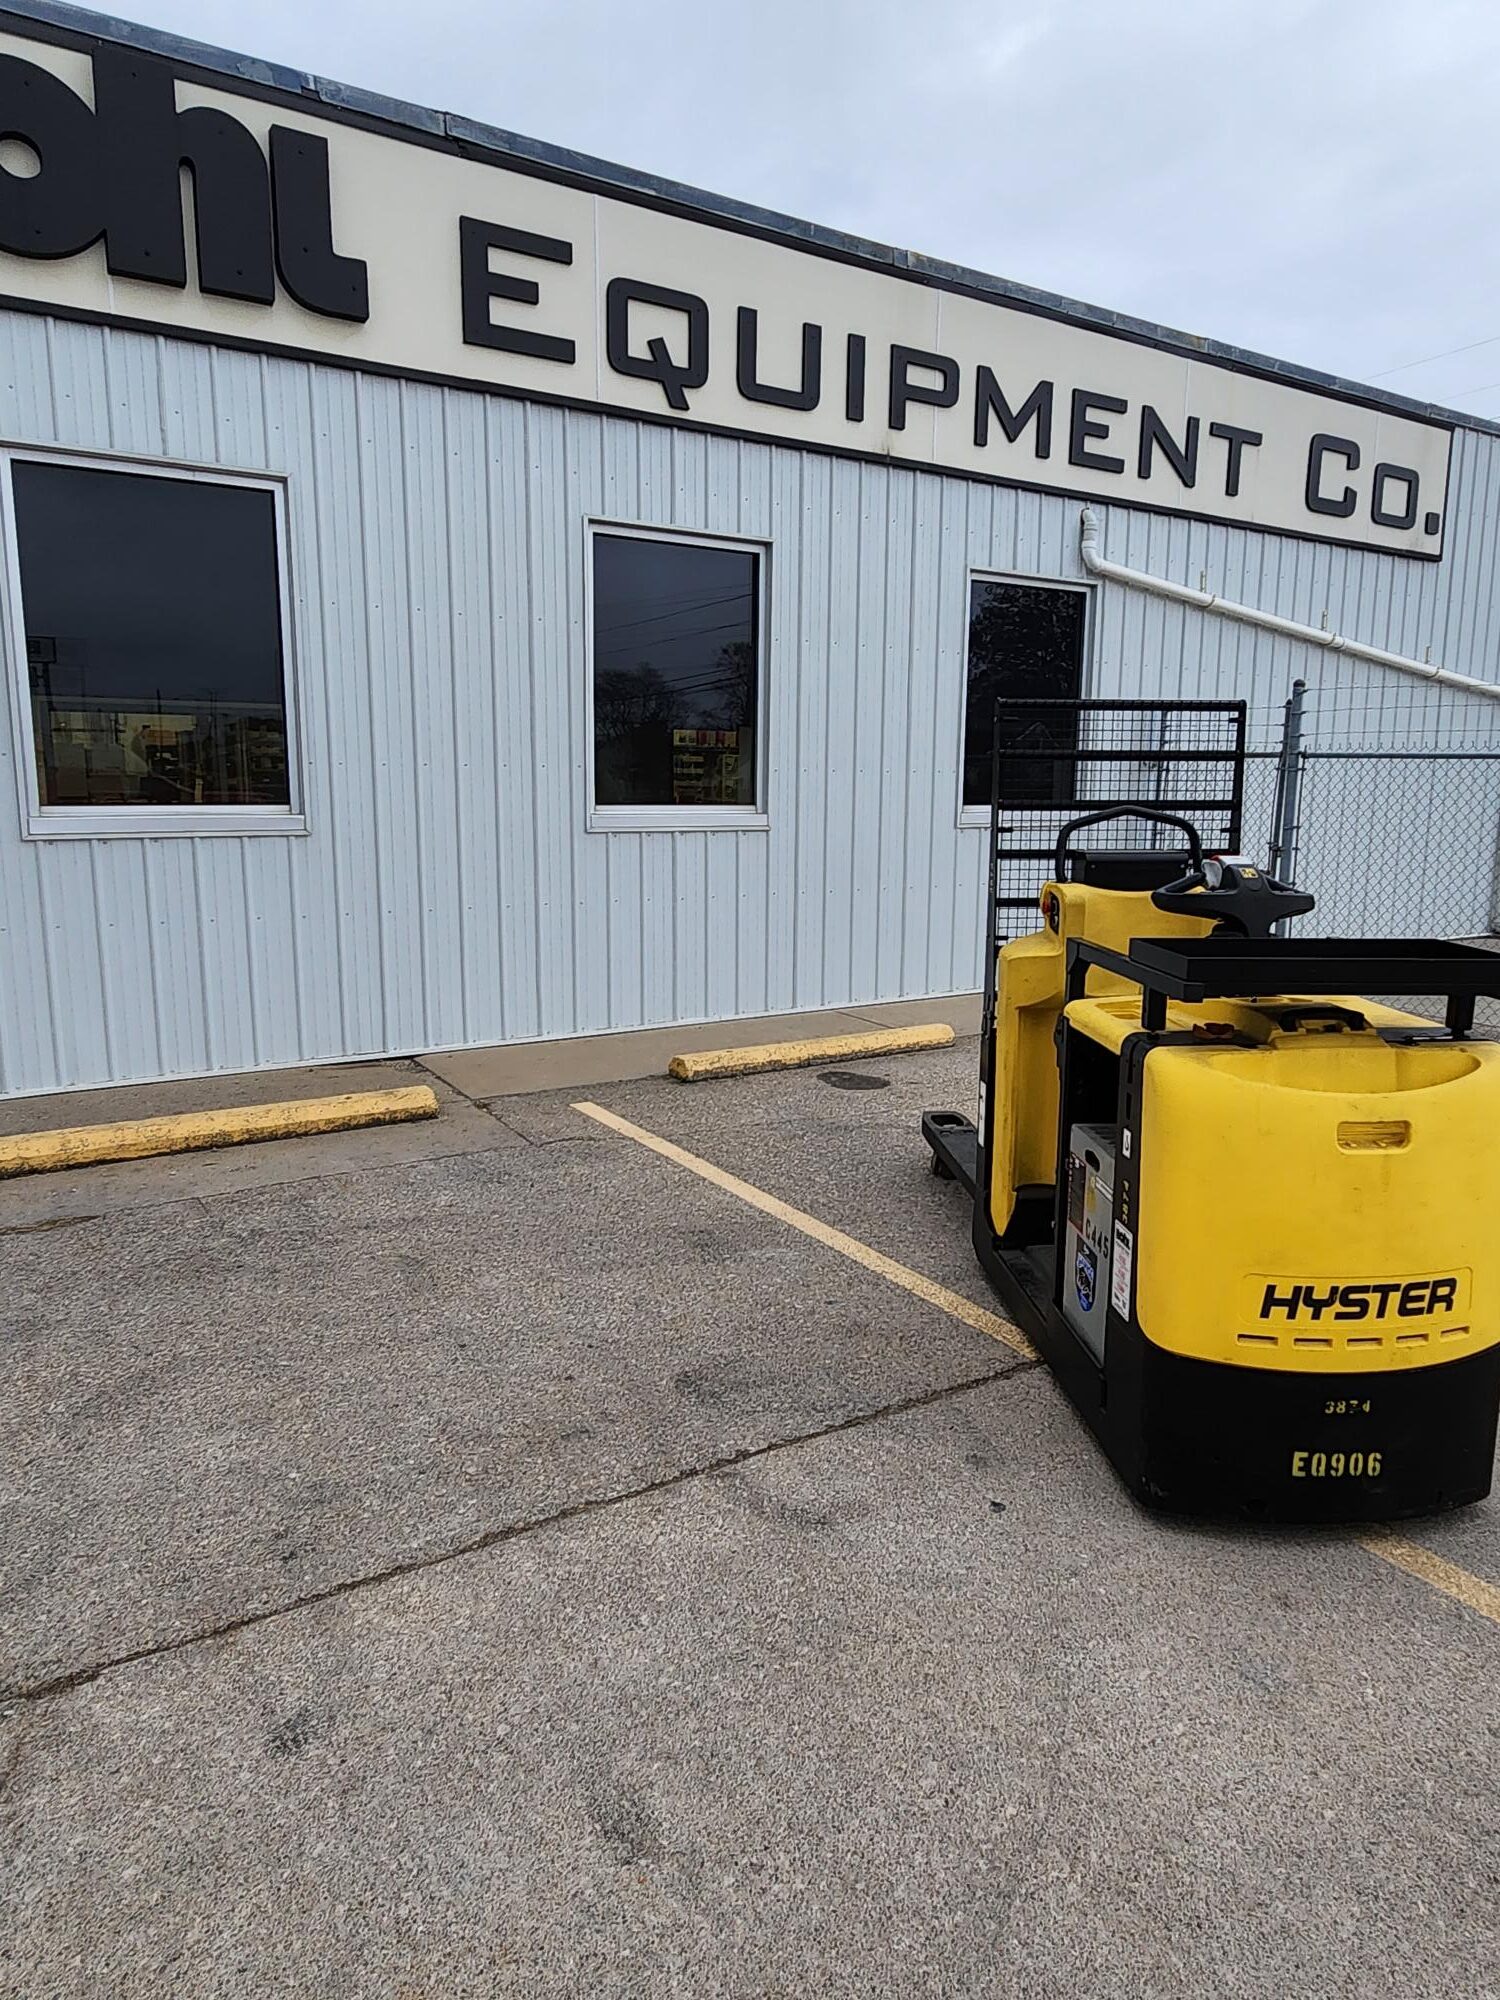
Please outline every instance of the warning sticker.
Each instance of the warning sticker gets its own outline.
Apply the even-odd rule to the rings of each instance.
[[[1128,1317],[1130,1311],[1133,1267],[1133,1234],[1123,1224],[1114,1225],[1110,1291],[1111,1305],[1116,1312]]]

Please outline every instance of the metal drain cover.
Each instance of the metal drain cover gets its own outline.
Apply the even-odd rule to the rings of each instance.
[[[848,1090],[874,1090],[888,1088],[890,1079],[858,1071],[845,1069],[834,1069],[818,1073],[820,1081],[834,1088]]]

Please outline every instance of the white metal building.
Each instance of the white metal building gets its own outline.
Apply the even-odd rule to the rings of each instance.
[[[1314,664],[1376,704],[1399,675],[1090,571],[1080,555],[1080,503],[1092,507],[1109,561],[1493,682],[1500,449],[1491,426],[589,161],[475,125],[37,0],[0,14],[0,597],[10,696],[0,712],[0,1094],[542,1037],[968,990],[979,984],[983,759],[964,756],[968,690],[1236,696],[1266,708]],[[1450,689],[1440,715],[1460,727],[1471,704]]]

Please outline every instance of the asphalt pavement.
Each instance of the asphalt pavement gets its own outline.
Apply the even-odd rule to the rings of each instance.
[[[609,1996],[952,1995],[1257,2000],[1499,1995],[1497,1624],[1375,1558],[1350,1534],[1239,1534],[1152,1519],[1132,1505],[1043,1371],[946,1312],[573,1110],[569,1091],[477,1103],[448,1087],[433,1125],[92,1170],[1,1190],[0,1542],[0,1993],[17,1996]],[[962,1197],[930,1176],[916,1121],[925,1105],[971,1102],[975,1044],[855,1067],[863,1090],[806,1072],[687,1087],[656,1079],[588,1088],[599,1104],[994,1311],[969,1248]],[[1491,1505],[1411,1533],[1482,1580],[1500,1583],[1498,1519]]]

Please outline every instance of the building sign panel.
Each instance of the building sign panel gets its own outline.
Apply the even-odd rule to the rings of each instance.
[[[733,227],[406,136],[178,73],[163,58],[109,44],[87,51],[5,34],[0,54],[0,293],[11,301],[712,429],[1419,556],[1441,554],[1450,443],[1448,427],[1195,355]]]

